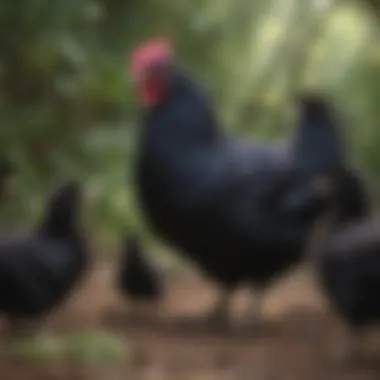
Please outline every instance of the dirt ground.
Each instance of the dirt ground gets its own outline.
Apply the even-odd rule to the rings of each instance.
[[[344,335],[338,322],[328,310],[323,299],[318,292],[308,271],[301,270],[280,282],[265,296],[264,312],[265,322],[261,330],[241,335],[226,332],[206,331],[185,328],[180,322],[187,316],[206,311],[212,303],[215,293],[211,286],[192,273],[184,272],[171,277],[168,282],[167,296],[156,309],[145,311],[145,317],[130,319],[131,305],[119,298],[112,286],[112,268],[108,265],[97,265],[88,279],[67,305],[49,320],[48,327],[58,333],[90,328],[107,329],[126,341],[132,349],[131,356],[117,363],[84,367],[67,360],[46,364],[27,363],[2,357],[0,361],[0,380],[43,380],[47,379],[72,380],[214,380],[373,380],[380,380],[380,340],[372,333],[363,341],[369,359],[359,365],[343,365],[334,359],[335,353],[343,343]],[[237,296],[237,312],[244,306],[244,294]]]

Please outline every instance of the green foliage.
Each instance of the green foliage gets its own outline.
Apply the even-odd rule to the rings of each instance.
[[[24,360],[35,362],[49,362],[61,356],[63,347],[61,342],[58,338],[46,335],[42,336],[38,335],[29,339],[22,339],[20,338],[10,342],[6,342],[3,349],[5,353],[14,357],[20,358]]]
[[[125,360],[130,352],[126,344],[115,336],[109,334],[101,331],[96,331],[92,332],[86,332],[73,335],[65,340],[65,347],[68,355],[85,364],[96,364],[121,360]]]
[[[13,157],[20,167],[20,186],[13,198],[2,210],[4,223],[34,218],[52,185],[67,177],[75,177],[85,181],[92,202],[87,214],[89,227],[102,230],[105,235],[117,235],[128,228],[147,233],[136,204],[133,183],[133,167],[138,131],[136,106],[126,69],[128,52],[142,39],[159,35],[171,36],[176,45],[180,62],[200,78],[212,96],[223,121],[236,134],[270,139],[288,135],[295,116],[292,96],[302,88],[317,88],[331,93],[346,112],[352,156],[376,175],[380,176],[380,156],[377,148],[380,111],[376,104],[380,94],[380,50],[376,22],[360,1],[284,0],[259,1],[181,0],[57,0],[5,0],[0,3],[0,153]]]
[[[50,362],[58,359],[67,358],[73,359],[85,365],[94,365],[102,363],[108,363],[128,359],[131,350],[126,343],[115,336],[101,331],[87,331],[72,334],[68,336],[57,337],[46,333],[40,334],[27,338],[21,338],[4,344],[3,349],[7,355],[19,358],[25,361],[38,362]]]

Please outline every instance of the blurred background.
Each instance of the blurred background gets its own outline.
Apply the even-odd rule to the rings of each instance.
[[[131,48],[144,38],[160,35],[170,36],[177,45],[179,61],[200,78],[208,89],[225,124],[235,135],[272,139],[291,134],[294,103],[291,98],[298,90],[306,88],[321,89],[333,95],[344,111],[352,159],[360,163],[373,175],[380,177],[380,153],[378,146],[380,111],[378,104],[380,93],[380,52],[378,18],[380,14],[380,2],[373,0],[237,0],[233,1],[209,0],[141,0],[137,1],[109,0],[21,0],[17,1],[5,0],[0,3],[0,119],[0,153],[12,157],[20,169],[19,185],[11,200],[2,206],[1,221],[7,225],[35,218],[49,185],[67,176],[75,176],[87,181],[93,206],[89,208],[88,220],[103,246],[112,245],[115,236],[126,228],[134,228],[150,238],[136,208],[132,181],[134,153],[138,134],[137,110],[126,69],[126,61]]]
[[[127,55],[141,40],[156,36],[169,36],[176,45],[179,62],[198,77],[206,87],[225,126],[238,137],[273,139],[291,135],[296,116],[294,98],[299,91],[312,89],[330,93],[342,111],[350,158],[373,176],[374,189],[378,188],[380,177],[380,106],[380,0],[233,0],[1,0],[0,8],[0,156],[9,157],[17,164],[18,185],[8,201],[1,204],[0,221],[2,226],[9,227],[34,220],[39,214],[46,195],[57,182],[68,177],[79,178],[87,183],[90,203],[85,216],[91,239],[99,254],[109,258],[115,250],[122,233],[133,230],[141,234],[162,263],[172,260],[168,250],[147,229],[136,205],[133,181],[133,169],[139,131],[138,112],[127,71]],[[299,344],[288,350],[286,340],[255,348],[255,370],[272,367],[271,363],[276,361],[283,374],[287,371],[290,355],[295,366],[305,363],[297,376],[289,369],[290,379],[311,379],[311,373],[318,373],[318,379],[327,378],[321,360],[307,353],[308,346]],[[87,286],[87,291],[73,301],[75,312],[59,316],[62,326],[84,326],[112,297],[103,290],[103,272],[112,270],[101,268]],[[146,357],[162,359],[165,352],[171,352],[174,365],[181,360],[175,357],[181,338],[155,337],[131,328],[126,335],[144,348]],[[284,288],[268,301],[273,312],[295,300],[314,305],[317,297],[312,289],[304,290],[305,275],[291,284],[291,290]],[[223,356],[221,341],[202,340],[196,350],[190,345],[182,351],[184,365],[196,368],[211,351]],[[169,309],[189,305],[194,294],[204,295],[204,284],[184,281],[182,288],[176,288],[167,302]],[[251,372],[237,376],[220,367],[220,375],[202,377],[200,372],[190,379],[278,379]],[[248,368],[253,363],[251,346],[247,344],[241,349]],[[235,356],[239,355],[238,346],[229,341],[225,344]],[[170,379],[166,377],[154,377],[144,372],[138,379]],[[88,375],[93,379],[111,378],[107,373]],[[376,371],[371,378],[365,372],[360,379],[379,379]],[[199,363],[191,364],[192,353],[199,354]],[[225,359],[216,356],[211,358],[225,365]],[[211,299],[207,297],[197,305],[203,306]],[[210,364],[210,373],[217,373],[214,364]],[[171,378],[179,379],[177,371]],[[323,329],[327,322],[321,318]]]

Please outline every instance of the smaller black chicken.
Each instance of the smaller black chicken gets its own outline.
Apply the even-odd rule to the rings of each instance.
[[[159,302],[162,298],[164,291],[164,285],[162,276],[159,270],[148,259],[142,245],[140,237],[135,234],[130,234],[125,239],[121,253],[120,268],[117,274],[116,286],[124,298],[131,302],[131,307],[128,316],[131,321],[146,322],[151,322],[151,316],[157,317],[160,313],[160,306]]]
[[[53,195],[46,208],[45,214],[39,224],[28,234],[15,238],[3,237],[0,243],[0,312],[6,316],[14,328],[14,332],[18,332],[44,320],[44,317],[64,300],[77,282],[81,278],[86,267],[87,259],[87,253],[83,236],[79,226],[79,218],[82,192],[79,185],[74,182],[69,182],[60,187]]]
[[[349,341],[341,353],[341,359],[346,361],[356,359],[360,349],[359,339],[364,328],[380,321],[380,304],[379,300],[380,288],[380,217],[374,217],[355,222],[331,233],[326,240],[323,248],[317,257],[317,267],[319,279],[322,287],[338,314],[346,323],[349,328]]]
[[[143,248],[140,239],[137,235],[131,234],[126,237],[122,250],[121,265],[120,271],[118,276],[117,285],[123,295],[135,301],[142,301],[153,302],[161,298],[163,291],[163,287],[162,278],[156,267],[151,264],[143,251]]]

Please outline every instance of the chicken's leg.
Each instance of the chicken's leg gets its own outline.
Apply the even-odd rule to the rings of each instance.
[[[159,302],[162,300],[153,300],[151,301],[135,301],[131,303],[131,308],[128,315],[130,321],[134,323],[148,323],[157,322],[159,318],[161,318],[163,314],[162,302]]]
[[[255,291],[251,291],[249,303],[248,308],[243,317],[243,318],[238,321],[234,325],[234,331],[238,333],[245,333],[249,332],[256,331],[262,326],[263,319],[262,314],[262,307],[264,296],[263,290],[257,290]]]
[[[355,363],[359,358],[360,351],[361,347],[361,329],[351,329],[346,333],[345,341],[343,345],[339,347],[339,351],[336,353],[335,358],[339,364],[344,365],[351,365]]]
[[[230,308],[231,292],[227,290],[223,290],[220,295],[215,304],[213,308],[205,317],[205,323],[210,325],[211,327],[222,328],[227,328],[230,322],[229,310]]]
[[[191,319],[187,319],[185,322],[188,327],[203,328],[209,330],[226,330],[230,326],[229,307],[230,309],[231,290],[223,289],[220,294],[215,303],[214,307],[209,312],[198,317],[191,317]]]

